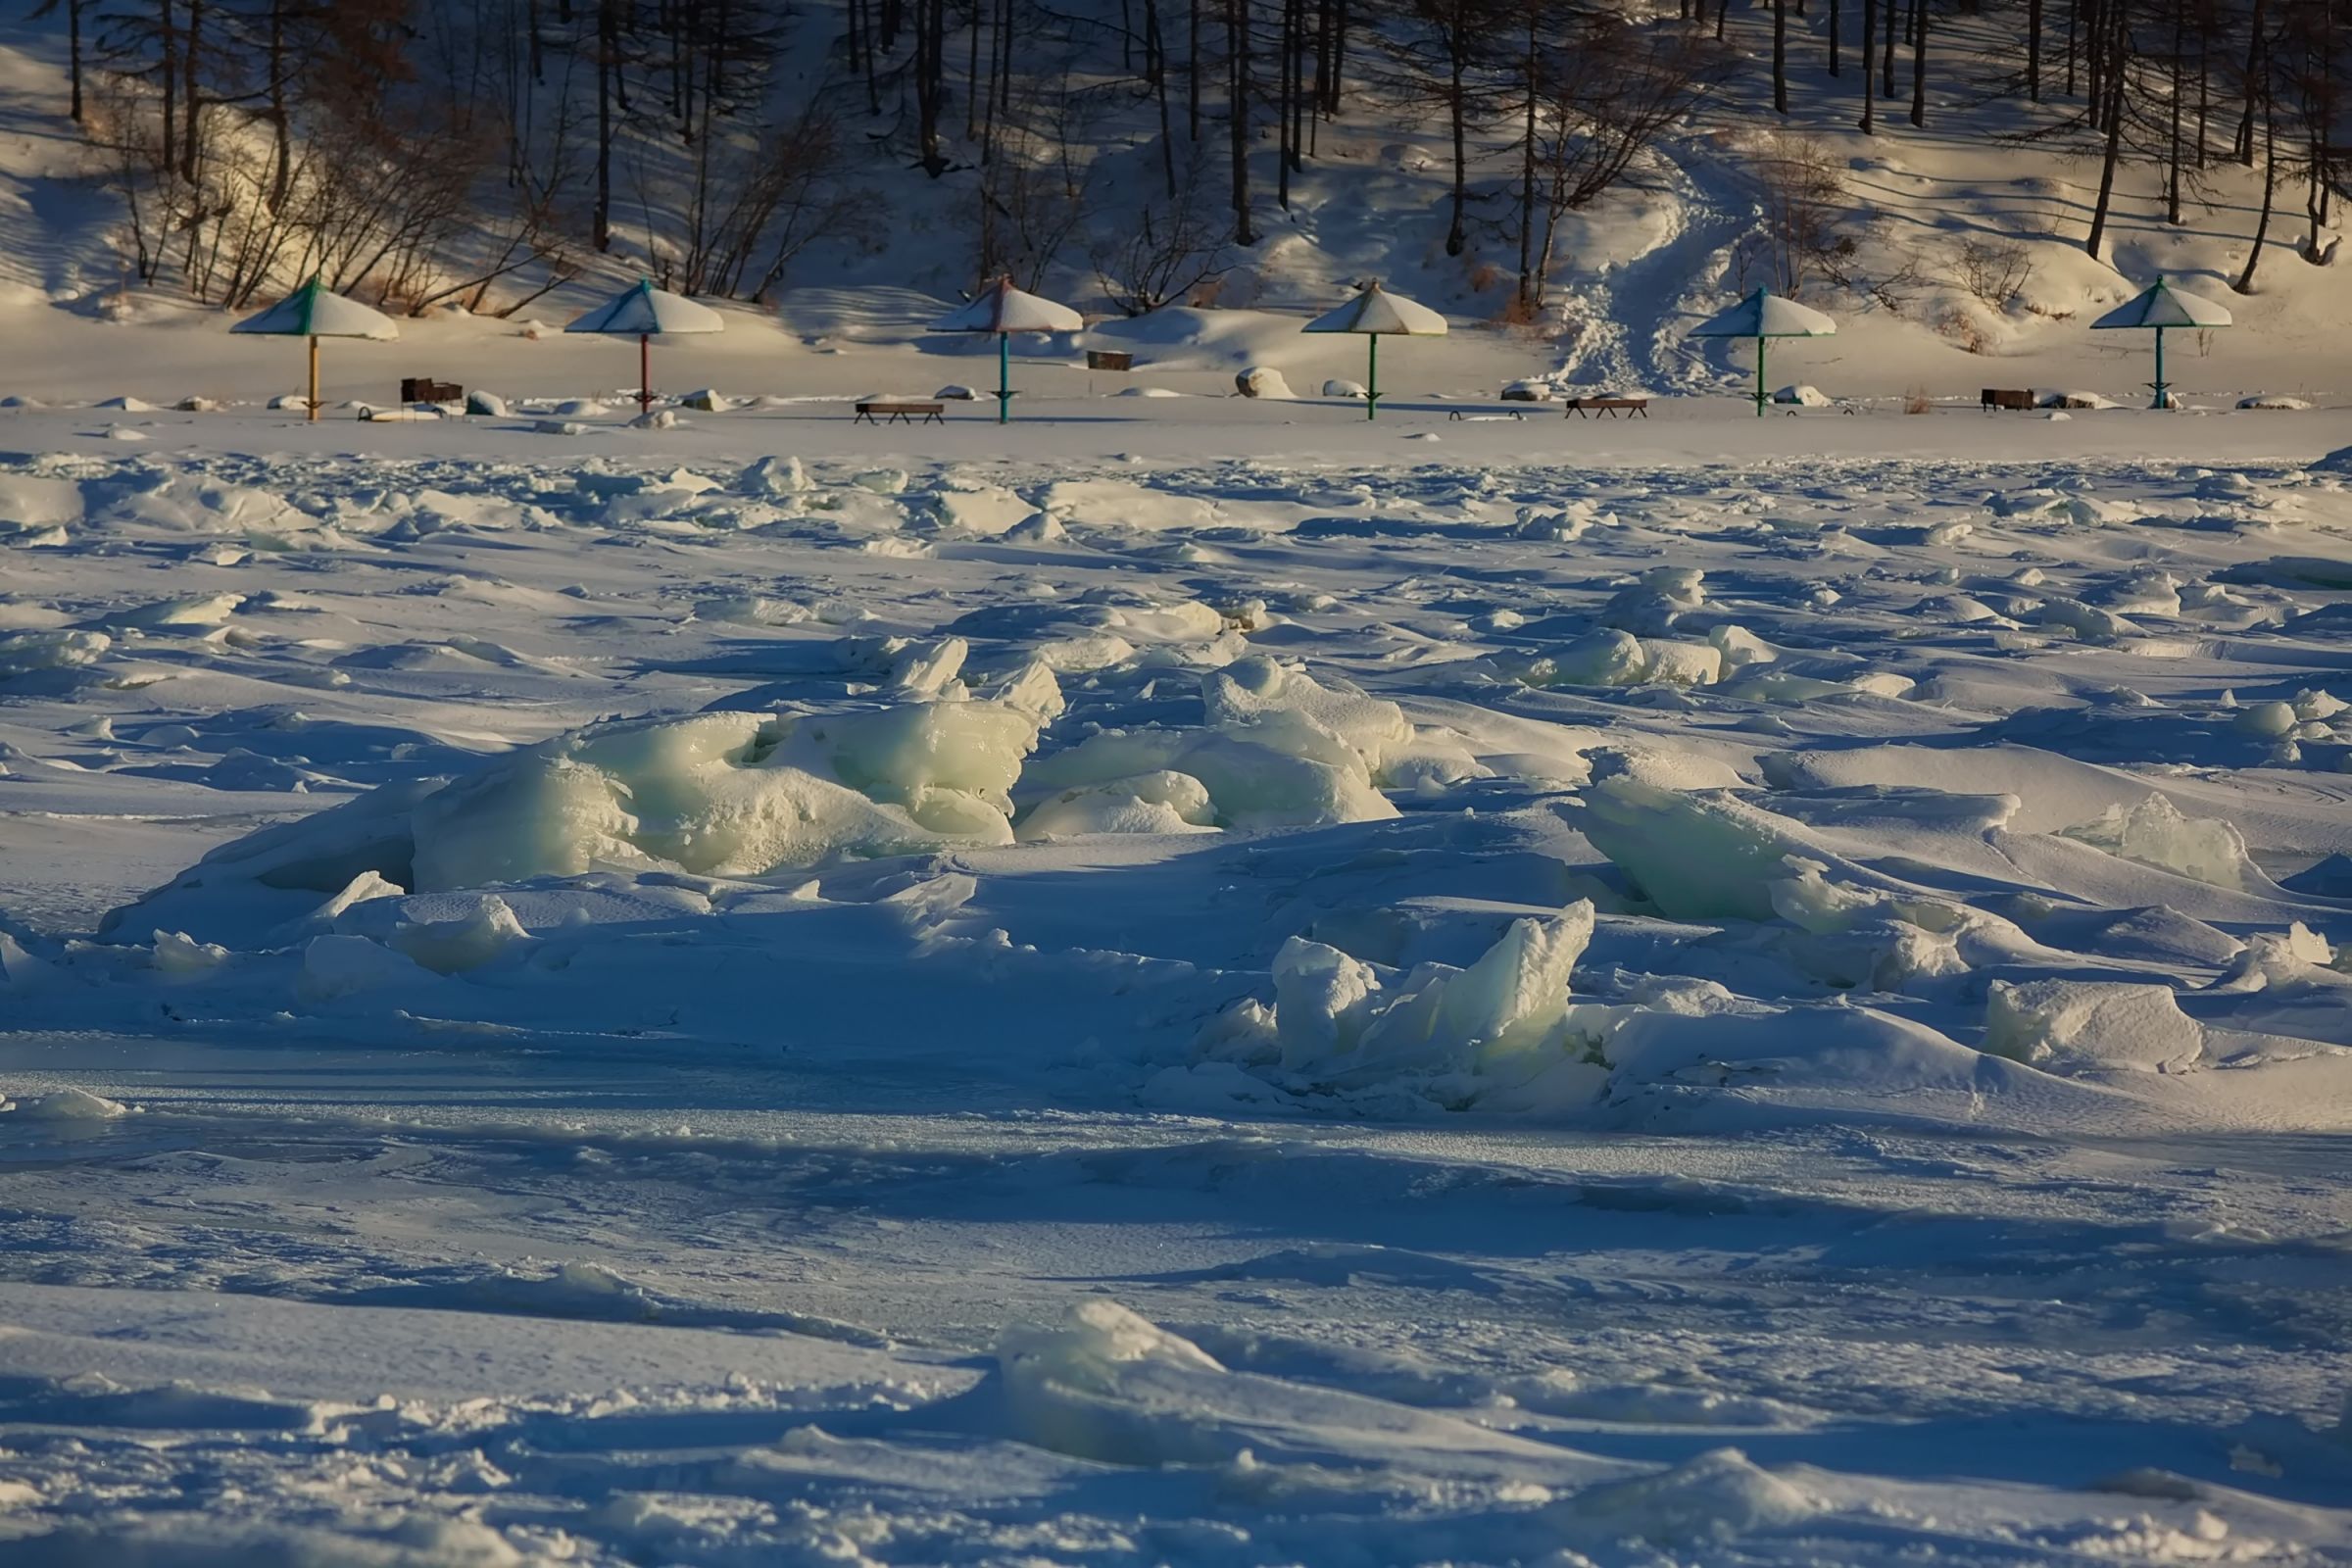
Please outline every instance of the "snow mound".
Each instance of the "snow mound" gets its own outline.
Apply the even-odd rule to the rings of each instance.
[[[1362,400],[1368,397],[1368,391],[1364,384],[1349,379],[1334,378],[1325,380],[1322,387],[1322,396],[1329,397]]]
[[[2296,412],[2308,410],[2313,406],[2308,400],[2287,395],[2256,395],[2243,398],[2236,405],[2237,409],[2252,411],[2283,411]]]
[[[1401,1094],[1455,1109],[1477,1104],[1510,1108],[1590,1103],[1605,1088],[1606,1074],[1571,1023],[1570,974],[1593,935],[1594,911],[1587,900],[1552,916],[1518,918],[1467,968],[1428,961],[1402,973],[1302,936],[1290,937],[1273,960],[1273,1007],[1247,999],[1210,1023],[1195,1043],[1206,1070],[1241,1070],[1289,1090],[1393,1099]],[[1178,1093],[1188,1086],[1155,1082]]]
[[[166,888],[108,916],[102,934],[164,928],[251,940],[348,891],[355,879],[375,878],[405,892],[446,891],[607,869],[749,876],[834,860],[1012,840],[1008,792],[1037,737],[1039,718],[1015,706],[991,702],[916,702],[853,711],[769,714],[726,711],[599,724],[498,758],[456,779],[402,783],[219,848]],[[509,910],[487,902],[466,920],[413,929],[393,943],[428,969],[467,968],[527,938]]]
[[[1037,801],[1022,826],[1030,836],[1118,830],[1090,824],[1123,822],[1140,831],[1176,832],[1206,825],[1249,828],[1331,824],[1391,818],[1398,813],[1382,787],[1437,788],[1486,771],[1459,745],[1418,731],[1396,705],[1337,682],[1325,683],[1264,656],[1250,656],[1202,675],[1203,728],[1106,730],[1030,765],[1022,777],[1022,794]]]
[[[1280,370],[1270,367],[1253,366],[1237,372],[1235,379],[1238,393],[1245,398],[1286,400],[1293,399],[1295,394]]]
[[[1833,406],[1833,400],[1817,388],[1808,384],[1792,384],[1776,390],[1770,400],[1776,404],[1814,408],[1824,408]]]
[[[2153,794],[2132,807],[2110,806],[2093,821],[2059,830],[2058,836],[2088,845],[2114,856],[2225,889],[2243,890],[2247,885],[2250,862],[2243,837],[2231,823],[2219,819],[2186,817],[2163,796]]]
[[[2056,1073],[2116,1068],[2175,1072],[2196,1065],[2204,1054],[2203,1027],[2180,1011],[2172,988],[2160,985],[2046,979],[2018,984],[1994,980],[1988,995],[1984,1051]]]
[[[102,632],[74,630],[30,630],[0,635],[0,681],[40,671],[74,668],[93,663],[105,655],[112,645],[112,638]]]
[[[132,1107],[117,1101],[78,1089],[69,1088],[12,1101],[0,1096],[0,1111],[23,1121],[61,1124],[87,1124],[115,1120],[133,1113]]]
[[[1631,1538],[1668,1546],[1720,1544],[1749,1533],[1798,1524],[1824,1511],[1828,1504],[1788,1481],[1755,1465],[1738,1448],[1725,1448],[1703,1453],[1663,1473],[1592,1487],[1546,1508],[1546,1520],[1567,1537],[1591,1544],[1621,1543]]]

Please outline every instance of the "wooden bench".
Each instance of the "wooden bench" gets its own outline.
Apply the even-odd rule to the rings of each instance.
[[[2029,389],[1983,388],[1981,392],[1981,409],[1985,410],[2032,411],[2036,407],[2034,393]]]
[[[1621,414],[1629,417],[1637,416],[1646,418],[1647,398],[1578,397],[1564,400],[1564,416],[1586,417],[1589,414],[1616,417]]]
[[[937,422],[944,424],[944,402],[929,402],[861,401],[855,405],[856,415],[853,422],[882,423],[905,422],[908,423]]]
[[[442,404],[463,402],[465,395],[463,386],[453,383],[444,383],[423,377],[403,378],[401,385],[401,401],[406,404]]]
[[[1523,420],[1525,416],[1521,410],[1510,408],[1495,410],[1487,410],[1483,408],[1452,408],[1447,411],[1447,416],[1450,421],[1510,419]]]

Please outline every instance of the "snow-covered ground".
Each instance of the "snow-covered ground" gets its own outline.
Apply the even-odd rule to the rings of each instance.
[[[411,426],[79,409],[0,416],[0,1558],[15,1563],[2352,1563],[2352,456],[2340,413],[1745,414],[1695,399],[1642,424],[1449,420],[1433,405],[1060,401],[1049,386],[1019,423],[874,430],[789,404],[627,430],[619,409]]]

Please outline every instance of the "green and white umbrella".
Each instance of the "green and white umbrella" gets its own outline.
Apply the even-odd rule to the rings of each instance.
[[[1689,336],[1703,338],[1753,338],[1757,346],[1755,402],[1757,416],[1762,417],[1768,399],[1766,384],[1766,346],[1768,339],[1831,336],[1838,330],[1835,321],[1824,314],[1759,287],[1738,304],[1690,329]]]
[[[1368,337],[1367,418],[1376,418],[1379,394],[1377,379],[1377,346],[1380,335],[1446,335],[1449,327],[1442,314],[1407,298],[1385,291],[1377,280],[1372,280],[1343,306],[1305,324],[1305,332],[1360,334]]]
[[[995,334],[1000,340],[1000,423],[1009,420],[1009,336],[1015,333],[1080,332],[1085,324],[1077,311],[1013,287],[1008,276],[1002,277],[960,308],[933,324],[934,331]]]
[[[724,318],[716,312],[684,296],[654,288],[649,279],[644,278],[567,324],[565,332],[635,337],[640,345],[640,414],[650,411],[653,396],[650,384],[650,336],[719,333],[724,327]]]
[[[2156,360],[2153,408],[2170,407],[2170,389],[2164,374],[2164,331],[2175,328],[2209,329],[2232,325],[2232,316],[2228,309],[2207,299],[2175,289],[2160,276],[2149,288],[2091,323],[2092,330],[2152,329],[2155,333]]]
[[[397,325],[380,312],[325,289],[321,278],[316,275],[302,287],[266,310],[231,326],[232,333],[306,337],[309,341],[308,419],[316,421],[319,416],[318,369],[318,338],[346,337],[381,340],[398,339]]]

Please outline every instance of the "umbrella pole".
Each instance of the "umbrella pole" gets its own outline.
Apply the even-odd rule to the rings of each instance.
[[[2158,326],[2155,330],[2155,399],[2153,407],[2163,410],[2169,406],[2164,368],[2164,327]]]
[[[641,362],[639,402],[642,416],[650,412],[652,397],[650,386],[650,334],[640,333]]]
[[[999,393],[1001,424],[1008,422],[1009,397],[1009,333],[1000,332],[1000,386]]]
[[[1377,353],[1378,333],[1367,334],[1369,357],[1367,394],[1367,419],[1376,419],[1378,391],[1377,384]]]
[[[307,417],[310,422],[316,422],[319,416],[318,371],[319,357],[318,338],[312,334],[309,339],[309,392],[307,404]]]
[[[1766,385],[1766,352],[1768,339],[1760,334],[1757,339],[1758,351],[1757,376],[1755,396],[1756,416],[1761,418],[1764,415],[1767,400]]]

